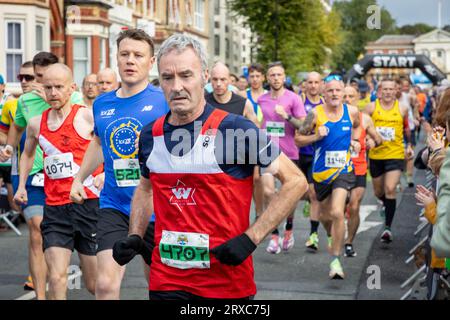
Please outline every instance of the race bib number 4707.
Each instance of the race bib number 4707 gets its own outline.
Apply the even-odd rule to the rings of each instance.
[[[159,250],[162,263],[168,266],[180,269],[192,269],[190,268],[206,269],[210,269],[209,246],[209,235],[207,234],[184,232],[176,232],[163,230],[161,240],[159,244]]]
[[[380,136],[381,136],[384,141],[394,141],[395,139],[395,128],[389,127],[376,127],[376,130]]]

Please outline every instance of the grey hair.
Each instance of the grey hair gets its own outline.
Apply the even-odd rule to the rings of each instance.
[[[199,58],[201,63],[202,71],[203,72],[207,71],[208,67],[207,56],[203,46],[199,41],[187,35],[181,34],[174,34],[163,42],[158,52],[157,56],[157,60],[158,72],[159,70],[159,66],[162,56],[168,53],[173,50],[176,50],[177,52],[181,52],[185,50],[189,47],[193,49],[196,54]]]

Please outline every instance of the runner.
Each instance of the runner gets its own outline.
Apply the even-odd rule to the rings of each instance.
[[[419,112],[419,106],[415,92],[411,87],[409,80],[405,79],[400,81],[401,95],[399,99],[399,103],[404,106],[408,107],[408,125],[411,135],[411,146],[413,150],[416,144],[416,131],[419,126],[419,121],[420,117]],[[413,177],[414,169],[414,159],[411,157],[406,157],[406,176],[409,189],[414,187]],[[405,140],[405,145],[407,142]]]
[[[71,70],[65,65],[57,63],[50,66],[44,73],[43,84],[46,95],[51,107],[41,115],[31,118],[28,124],[25,147],[20,160],[20,180],[15,199],[19,204],[27,203],[28,199],[26,187],[26,182],[32,167],[38,143],[44,152],[45,200],[44,216],[41,226],[43,238],[43,247],[48,270],[49,292],[48,297],[52,300],[65,300],[67,291],[67,271],[73,249],[78,251],[86,287],[90,293],[95,294],[96,263],[95,254],[96,244],[98,196],[99,192],[94,186],[92,175],[86,182],[85,191],[89,199],[83,204],[73,204],[69,197],[73,176],[77,173],[84,154],[92,137],[93,123],[92,113],[88,108],[78,105],[71,105],[70,98],[76,87]],[[100,167],[95,173],[102,172]]]
[[[309,216],[310,220],[310,234],[305,246],[314,253],[318,250],[319,239],[318,235],[319,219],[319,203],[317,200],[314,188],[312,176],[312,171],[314,155],[314,149],[311,144],[315,138],[311,133],[304,135],[297,133],[295,137],[296,145],[301,147],[300,148],[299,164],[302,171],[308,179],[309,188],[304,206],[304,216]],[[309,113],[319,105],[323,105],[324,101],[320,94],[320,91],[322,83],[322,78],[320,74],[314,71],[309,73],[308,74],[305,83],[305,91],[301,95],[307,114]]]
[[[205,98],[208,103],[214,107],[235,114],[242,115],[254,123],[259,126],[257,118],[250,101],[231,91],[228,88],[230,76],[229,70],[227,66],[221,62],[217,62],[211,69],[210,75],[211,77],[211,83],[213,87],[213,92],[206,95]]]
[[[186,35],[174,34],[162,44],[158,54],[158,65],[162,88],[172,111],[143,129],[140,141],[139,154],[142,176],[133,199],[129,236],[116,243],[114,250],[116,259],[122,264],[127,263],[136,253],[132,249],[143,245],[142,238],[151,213],[155,211],[155,246],[150,274],[150,299],[199,299],[208,298],[231,299],[251,299],[256,292],[251,254],[272,229],[288,215],[307,188],[306,181],[298,168],[283,154],[279,154],[276,146],[251,122],[244,118],[215,109],[205,103],[203,91],[207,72],[206,54],[198,41]],[[279,196],[275,198],[256,222],[250,228],[248,217],[251,201],[253,171],[255,164],[261,165],[263,171],[273,172],[283,183]],[[255,132],[257,139],[240,139],[246,148],[232,148],[239,151],[237,155],[215,137],[220,133],[228,140],[225,130],[229,129]],[[176,145],[171,138],[174,130],[185,130],[191,137],[187,143],[188,148],[181,155],[173,153]],[[194,122],[202,122],[202,130],[195,135]],[[225,162],[226,152],[233,153],[232,163]],[[241,165],[236,162],[240,159],[250,159]],[[220,156],[214,149],[225,150]]]
[[[91,109],[92,109],[92,106],[95,99],[98,95],[99,94],[97,84],[97,78],[96,74],[90,74],[84,77],[82,84],[82,90],[84,105]]]
[[[118,89],[119,85],[117,78],[116,72],[109,68],[107,68],[100,70],[97,74],[97,85],[99,94],[101,94],[112,91]]]
[[[263,121],[262,128],[266,129],[268,134],[272,139],[277,141],[281,150],[286,156],[297,164],[299,157],[298,148],[295,144],[295,127],[293,123],[300,121],[306,116],[303,103],[297,94],[284,88],[285,76],[285,71],[283,66],[279,61],[268,66],[267,76],[271,91],[263,95],[258,99],[258,103],[261,107],[263,114]],[[295,209],[294,209],[286,220],[285,231],[282,241],[280,240],[278,228],[275,228],[272,234],[272,238],[267,248],[267,252],[277,254],[281,252],[279,243],[282,242],[282,249],[286,251],[290,250],[294,246],[293,223]],[[262,175],[261,180],[264,190],[264,204],[266,209],[275,194],[275,178],[271,175]]]
[[[247,90],[248,86],[248,82],[247,78],[243,75],[242,74],[239,78],[238,83],[237,81],[236,86],[240,92],[245,92]]]
[[[28,199],[27,203],[23,210],[30,233],[30,252],[29,256],[30,270],[36,293],[37,299],[45,299],[45,292],[47,268],[45,262],[43,250],[42,236],[40,227],[43,215],[43,208],[45,204],[45,196],[43,188],[43,156],[41,148],[37,146],[36,153],[33,166],[26,184]],[[13,125],[9,129],[6,148],[0,152],[0,161],[4,161],[10,158],[13,154],[13,150],[17,147],[29,121],[33,117],[40,115],[50,107],[46,100],[42,82],[44,72],[49,68],[49,66],[58,62],[58,57],[51,53],[47,52],[40,52],[33,57],[33,65],[35,80],[31,85],[32,91],[24,94],[18,99],[18,103]],[[72,92],[71,99],[72,104],[83,104],[82,99],[82,95],[78,92]],[[18,179],[12,183],[18,185]]]
[[[252,103],[254,111],[257,117],[258,122],[262,123],[263,119],[263,115],[260,107],[257,102],[260,96],[268,92],[263,88],[264,76],[264,67],[260,64],[256,63],[249,66],[249,78],[250,88],[247,88],[245,97]],[[263,203],[264,199],[263,190],[263,186],[260,177],[259,168],[255,166],[254,175],[254,186],[253,197],[255,208],[255,218],[259,217],[263,211]]]
[[[314,144],[315,154],[313,166],[313,178],[316,195],[319,202],[320,220],[327,232],[331,258],[330,271],[329,275],[331,279],[343,279],[345,275],[339,259],[344,242],[345,231],[344,214],[347,196],[355,181],[354,169],[351,159],[351,148],[359,152],[359,142],[352,139],[360,138],[355,135],[355,131],[359,126],[359,112],[357,108],[343,103],[344,85],[341,76],[333,74],[324,78],[325,88],[324,94],[325,104],[318,106],[309,113],[300,129],[300,134],[308,134],[314,129]]]
[[[74,202],[79,203],[86,197],[82,183],[104,161],[105,183],[100,196],[100,206],[98,223],[97,240],[98,245],[97,254],[98,274],[95,293],[97,299],[119,299],[121,283],[126,269],[118,265],[113,259],[112,250],[114,243],[128,234],[129,219],[131,199],[136,186],[139,182],[139,167],[135,142],[143,126],[164,114],[169,110],[161,91],[149,84],[148,75],[154,62],[154,48],[152,39],[143,31],[138,29],[130,29],[121,32],[117,40],[118,52],[118,66],[122,84],[118,90],[103,94],[96,99],[93,106],[94,118],[94,131],[95,135],[87,150],[79,172],[72,185],[71,197]],[[147,250],[153,247],[153,222],[147,229],[145,238]],[[148,267],[150,260],[146,259],[144,273],[148,276]]]
[[[404,163],[405,155],[403,143],[405,131],[406,140],[408,141],[406,149],[407,157],[413,157],[414,153],[411,144],[411,132],[408,127],[408,107],[400,104],[396,97],[396,83],[391,79],[387,78],[380,81],[381,91],[381,98],[371,103],[366,107],[365,112],[371,116],[378,133],[383,138],[383,143],[377,147],[369,150],[370,168],[370,173],[372,177],[374,192],[377,198],[383,202],[385,209],[385,228],[381,236],[381,242],[389,243],[393,240],[391,228],[396,209],[396,188],[400,181],[401,173],[404,169]]]
[[[363,199],[366,187],[367,161],[367,150],[376,146],[381,145],[382,139],[376,131],[371,117],[364,113],[360,113],[360,125],[357,131],[356,135],[359,136],[359,142],[361,147],[359,153],[352,152],[352,161],[354,165],[356,180],[354,187],[350,193],[350,199],[347,208],[348,215],[347,226],[347,235],[344,247],[344,255],[347,257],[355,257],[357,254],[353,246],[353,242],[360,224],[360,217],[359,213],[362,200]],[[346,104],[356,106],[358,99],[358,92],[351,86],[346,86],[344,90],[344,101]]]

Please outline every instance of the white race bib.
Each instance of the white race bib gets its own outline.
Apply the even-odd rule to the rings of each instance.
[[[380,136],[381,136],[384,141],[394,141],[395,139],[395,128],[389,127],[376,127],[376,130]]]
[[[72,152],[67,152],[69,153],[65,153],[48,156],[44,159],[44,169],[47,175],[51,179],[62,179],[72,177],[78,172],[78,166],[75,166]]]
[[[42,173],[36,173],[33,177],[31,183],[32,186],[39,187],[44,187],[44,174]]]
[[[115,175],[117,186],[121,187],[125,187],[136,186],[139,184],[140,176],[140,168],[138,159],[117,159],[113,161],[114,176]]]
[[[280,137],[284,137],[285,135],[285,123],[283,122],[267,121],[266,124],[266,128],[268,136]]]
[[[345,166],[347,157],[347,151],[326,151],[325,158],[325,166],[329,168],[341,168]]]
[[[209,246],[209,235],[207,234],[184,232],[175,232],[163,230],[161,240],[159,244],[159,250],[162,263],[168,266],[180,269],[192,269],[190,268],[206,269],[210,269]]]

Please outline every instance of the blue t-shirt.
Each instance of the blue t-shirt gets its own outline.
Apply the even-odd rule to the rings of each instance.
[[[169,111],[169,107],[161,90],[149,84],[146,89],[135,95],[127,98],[121,98],[116,95],[117,90],[101,95],[93,103],[94,123],[94,133],[101,141],[104,159],[105,181],[100,197],[100,208],[112,208],[118,210],[124,214],[129,215],[131,211],[131,201],[135,188],[139,181],[140,175],[138,160],[138,155],[135,145],[136,138],[144,126],[152,122]]]
[[[270,165],[280,154],[279,148],[269,139],[264,130],[257,128],[255,124],[244,117],[240,115],[232,114],[228,114],[223,120],[218,128],[223,139],[216,138],[216,159],[219,166],[223,172],[235,178],[243,179],[253,175],[254,166],[258,165],[264,168]],[[166,117],[163,128],[164,134],[164,141],[169,152],[174,152],[178,149],[178,153],[173,155],[179,157],[190,151],[198,137],[202,125],[208,118],[214,109],[211,105],[206,105],[205,109],[201,116],[194,121],[188,124],[180,126],[174,126],[168,123],[168,116]],[[143,128],[139,142],[139,160],[142,177],[149,178],[149,170],[145,164],[153,148],[153,136],[152,134],[153,122]],[[227,135],[227,130],[240,130],[234,132],[240,132],[233,135]],[[180,129],[184,130],[184,135]],[[176,134],[172,135],[176,129]]]

